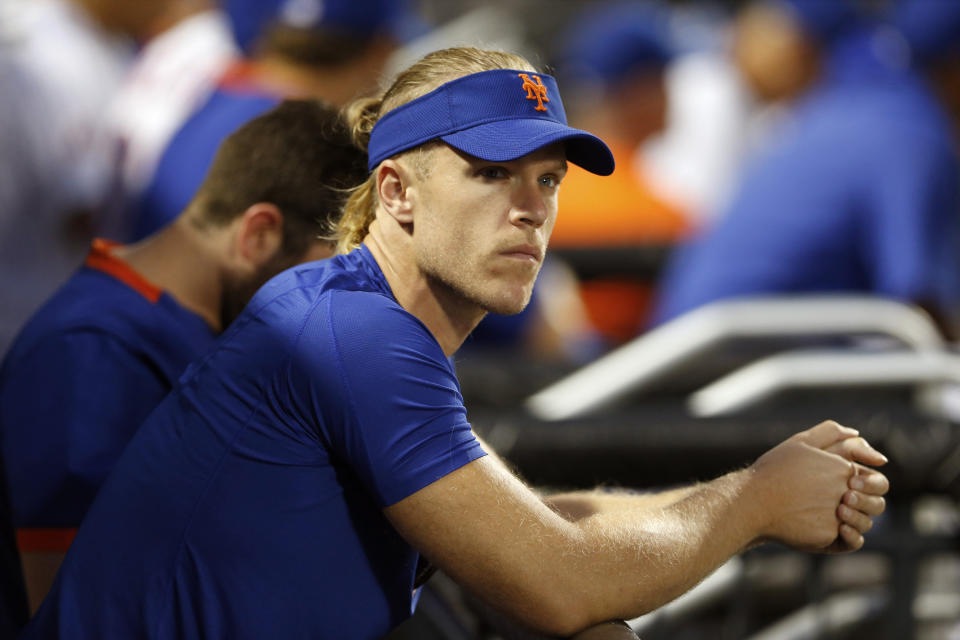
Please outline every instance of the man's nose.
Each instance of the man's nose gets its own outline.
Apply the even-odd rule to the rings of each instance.
[[[511,212],[511,221],[515,224],[526,224],[539,228],[545,223],[549,215],[549,210],[547,199],[540,184],[534,180],[532,184],[525,182],[517,186],[514,195],[514,200]]]

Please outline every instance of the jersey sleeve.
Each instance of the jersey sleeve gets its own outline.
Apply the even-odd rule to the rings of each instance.
[[[29,527],[77,527],[100,487],[139,425],[168,392],[167,383],[121,342],[106,334],[96,331],[76,331],[47,337],[5,367],[0,385],[0,432],[17,526]]]
[[[384,295],[368,293],[338,291],[322,299],[307,323],[298,343],[291,375],[297,378],[293,383],[331,453],[345,461],[382,508],[395,503],[485,453],[471,430],[455,374],[438,343],[422,323]]]

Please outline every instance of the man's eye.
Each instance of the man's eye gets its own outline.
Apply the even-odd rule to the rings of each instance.
[[[549,187],[556,187],[561,183],[557,176],[553,175],[546,175],[539,178],[540,184]]]
[[[490,179],[497,179],[502,178],[507,176],[505,168],[494,166],[489,167],[485,167],[480,170],[479,173],[482,177]]]

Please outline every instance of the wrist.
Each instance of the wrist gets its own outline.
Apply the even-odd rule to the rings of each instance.
[[[766,481],[755,467],[752,465],[741,470],[730,473],[724,478],[728,478],[735,495],[734,500],[737,520],[743,525],[742,535],[746,542],[745,548],[749,548],[763,543],[770,539],[770,510],[768,506]]]

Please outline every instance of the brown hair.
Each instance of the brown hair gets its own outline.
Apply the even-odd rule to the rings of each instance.
[[[192,222],[200,227],[226,225],[258,201],[272,203],[283,213],[283,254],[300,258],[318,237],[329,238],[334,231],[340,210],[350,189],[363,181],[367,175],[365,153],[356,147],[341,116],[333,106],[318,100],[286,100],[270,111],[245,124],[223,141],[203,182],[188,209]]]
[[[345,109],[345,118],[356,145],[366,151],[372,129],[381,116],[393,109],[426,94],[443,84],[457,78],[474,73],[505,68],[529,71],[536,71],[532,64],[519,55],[504,52],[484,50],[468,47],[459,47],[432,52],[398,74],[390,87],[379,96],[359,99]],[[364,183],[352,190],[337,227],[338,252],[345,253],[358,246],[366,235],[375,215],[377,203],[375,172],[369,176]]]

